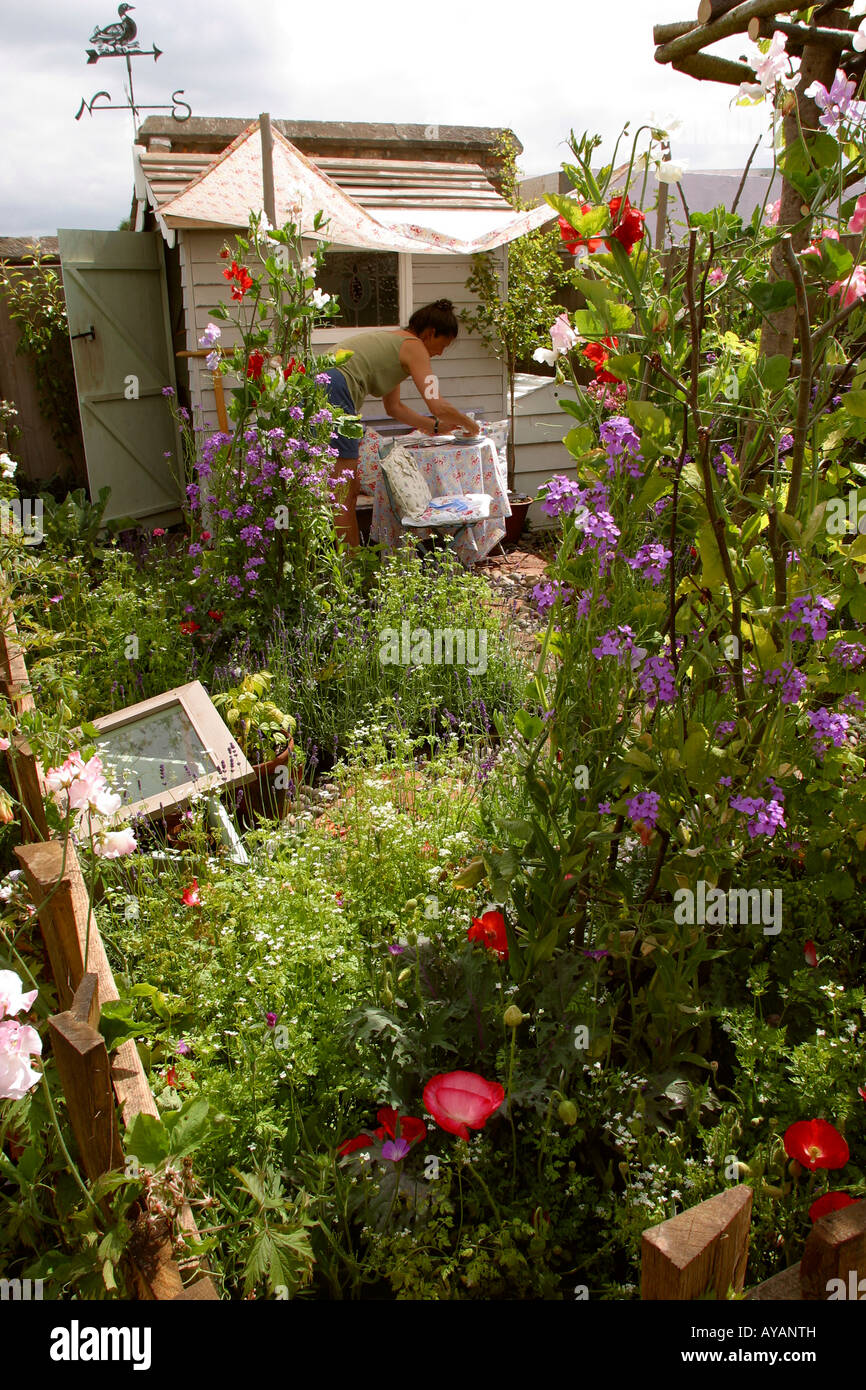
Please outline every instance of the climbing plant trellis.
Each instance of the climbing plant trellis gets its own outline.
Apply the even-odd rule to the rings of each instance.
[[[785,36],[788,54],[800,58],[800,80],[795,90],[788,94],[783,110],[783,133],[786,147],[819,128],[819,109],[807,93],[814,81],[829,88],[839,66],[857,83],[866,71],[866,57],[853,46],[860,19],[851,16],[851,6],[828,3],[810,6],[781,4],[776,0],[700,0],[696,19],[658,25],[654,27],[655,61],[695,78],[738,86],[758,80],[751,66],[705,51],[721,40],[742,33],[754,41],[771,37],[777,30]],[[796,281],[790,253],[802,251],[810,242],[812,218],[799,190],[783,176],[778,227],[791,227],[791,242],[781,239],[771,254],[771,278]],[[795,305],[766,316],[760,350],[768,356],[780,354],[792,357],[796,326]]]

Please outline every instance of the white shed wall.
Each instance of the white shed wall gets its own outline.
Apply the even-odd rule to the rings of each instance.
[[[488,418],[503,418],[507,412],[505,365],[489,352],[478,335],[470,334],[462,326],[458,338],[435,363],[442,396],[463,410],[472,410]],[[226,238],[221,231],[178,230],[186,335],[185,347],[190,351],[198,350],[198,339],[206,327],[214,304],[232,305],[230,287],[222,273],[227,263],[218,256]],[[471,307],[475,299],[464,287],[471,270],[470,257],[428,256],[410,257],[411,302],[413,309],[443,297],[453,300],[456,311]],[[193,407],[201,406],[205,426],[212,429],[218,427],[212,379],[201,358],[190,360],[190,384]],[[411,381],[401,387],[401,396],[414,408],[423,410],[422,400]],[[368,400],[363,413],[366,418],[382,417],[381,401]],[[332,345],[325,331],[316,334],[316,349],[325,353]],[[231,324],[221,323],[223,345],[230,348],[234,340]],[[503,248],[494,252],[504,278],[507,251]]]

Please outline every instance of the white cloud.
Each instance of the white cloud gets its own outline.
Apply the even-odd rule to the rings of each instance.
[[[142,47],[164,50],[157,64],[144,58],[134,61],[136,97],[144,104],[170,102],[172,91],[182,87],[195,115],[253,117],[265,109],[275,118],[511,126],[525,146],[520,166],[527,175],[553,171],[566,158],[568,131],[597,130],[611,143],[626,119],[634,130],[655,111],[676,110],[684,126],[671,140],[674,161],[688,158],[691,168],[742,167],[757,136],[766,128],[767,111],[729,107],[735,89],[699,82],[654,63],[651,14],[645,0],[618,0],[615,39],[605,10],[586,5],[537,12],[442,0],[433,7],[386,0],[368,8],[352,0],[330,0],[325,24],[281,0],[262,0],[254,7],[240,7],[232,0],[150,0],[133,10]],[[0,236],[52,232],[59,226],[114,228],[130,212],[132,120],[121,111],[73,119],[80,101],[103,88],[119,103],[126,69],[119,59],[88,65],[84,54],[93,27],[110,22],[116,10],[113,0],[31,0],[4,13],[0,81],[4,158],[0,171]],[[744,35],[714,50],[735,58],[753,49]]]

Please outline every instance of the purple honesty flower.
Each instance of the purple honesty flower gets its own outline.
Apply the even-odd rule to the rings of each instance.
[[[652,791],[638,794],[626,802],[626,810],[634,828],[649,832],[653,830],[656,824],[659,811],[660,797],[658,793]]]
[[[714,456],[713,463],[715,470],[720,478],[726,479],[728,475],[728,463],[735,461],[735,451],[732,445],[728,443],[725,443],[720,446],[719,452]]]
[[[162,388],[162,395],[165,397],[174,397],[175,393],[174,389],[170,386],[166,386]]]
[[[866,648],[860,643],[839,642],[834,648],[831,656],[837,663],[847,668],[859,668],[866,657]]]
[[[192,1051],[191,1046],[184,1040],[182,1039],[178,1041],[176,1048],[177,1053],[181,1055],[189,1055]]]
[[[633,558],[626,557],[626,562],[632,569],[639,570],[655,585],[663,581],[666,568],[672,557],[672,552],[659,543],[648,543],[641,546]]]
[[[792,641],[807,641],[810,633],[813,640],[818,641],[827,637],[827,619],[826,614],[834,611],[834,603],[822,596],[801,595],[793,600],[781,620],[785,622],[794,622],[798,624],[791,634]]]
[[[396,956],[402,954],[406,948],[405,944],[395,941],[388,943],[388,949],[389,953]]]
[[[653,505],[652,509],[655,516],[658,517],[670,506],[671,500],[670,496],[666,496],[657,500]]]
[[[773,788],[773,798],[769,801],[762,797],[735,796],[731,798],[729,804],[733,809],[738,810],[750,817],[747,828],[750,839],[762,834],[772,839],[778,829],[786,827],[782,794],[778,788]]]
[[[856,694],[852,692],[845,696],[841,701],[842,705],[858,711],[863,711],[866,706],[861,698]]]
[[[794,436],[791,434],[784,434],[779,441],[778,452],[780,456],[787,453],[792,449],[794,441]]]
[[[539,614],[542,614],[552,607],[559,598],[563,603],[567,603],[574,597],[574,591],[568,586],[561,585],[557,579],[549,583],[539,584],[534,587],[532,596],[537,606]]]
[[[673,667],[667,657],[652,657],[647,659],[637,676],[638,685],[647,699],[648,709],[654,710],[659,701],[670,704],[676,697],[676,690]]]
[[[716,727],[715,736],[718,737],[736,732],[737,726],[735,721],[727,720],[729,721],[721,721]]]
[[[721,776],[718,780],[720,786],[730,787],[732,784],[732,776]]]
[[[602,949],[596,949],[592,950],[584,950],[583,955],[596,961],[602,959],[611,955],[610,951]]]
[[[554,475],[545,485],[545,497],[541,504],[541,510],[552,517],[570,513],[574,511],[578,501],[582,499],[582,491],[577,483],[569,479],[564,475]]]
[[[820,760],[830,746],[845,747],[849,725],[848,715],[832,712],[822,707],[815,711],[810,711],[808,716],[812,727],[815,754]]]
[[[382,1158],[392,1162],[399,1162],[409,1153],[411,1145],[408,1141],[401,1137],[393,1140],[386,1140],[382,1146]]]
[[[646,650],[637,646],[634,641],[634,633],[630,626],[619,624],[616,629],[612,629],[602,635],[599,645],[592,649],[592,654],[599,660],[606,656],[617,656],[623,665],[628,658],[633,669],[637,668],[646,654]]]
[[[317,373],[314,379],[317,385],[330,385],[330,377],[327,372]]]
[[[609,814],[611,811],[611,801],[600,801],[598,805],[598,812],[604,814]]]
[[[806,675],[791,663],[786,661],[776,668],[768,671],[764,674],[764,683],[770,686],[781,685],[781,699],[783,704],[795,704],[799,702],[808,684]]]
[[[641,470],[637,467],[636,460],[642,460],[639,437],[636,433],[630,420],[624,416],[610,416],[600,427],[600,437],[605,446],[608,460],[608,477],[614,477],[619,465],[630,477],[641,477]]]

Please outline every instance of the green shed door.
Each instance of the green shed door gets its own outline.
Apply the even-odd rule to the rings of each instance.
[[[105,520],[123,516],[154,517],[177,511],[181,499],[179,435],[162,388],[176,385],[162,244],[159,232],[109,232],[85,230],[58,230],[69,327],[91,498],[107,485],[112,489]]]

